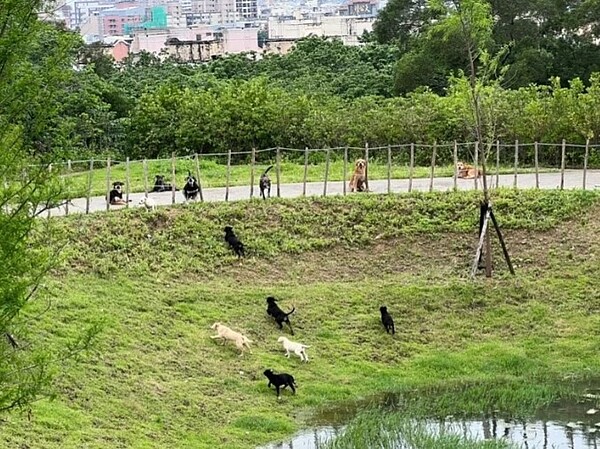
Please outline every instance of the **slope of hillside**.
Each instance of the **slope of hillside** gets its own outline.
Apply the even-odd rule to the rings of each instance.
[[[248,448],[292,434],[314,408],[387,390],[409,390],[475,383],[490,390],[487,406],[507,410],[519,406],[533,407],[564,393],[562,380],[592,378],[600,368],[597,354],[600,304],[598,195],[587,192],[500,191],[493,200],[519,275],[510,277],[495,247],[495,279],[470,281],[466,277],[476,243],[477,197],[472,193],[446,193],[196,205],[148,213],[139,210],[54,220],[58,235],[69,239],[61,264],[47,284],[53,306],[38,318],[46,303],[29,312],[40,333],[38,337],[66,340],[88,323],[99,321],[104,327],[91,353],[61,366],[56,400],[35,403],[31,422],[26,415],[10,415],[2,425],[1,447],[57,448],[106,447]],[[283,309],[297,308],[291,319],[296,331],[295,340],[311,345],[309,364],[301,364],[298,358],[286,359],[277,338],[282,334],[265,313],[265,296],[276,295]],[[220,321],[254,340],[253,353],[239,357],[234,345],[221,346],[210,338],[214,321]],[[295,375],[299,394],[278,399],[262,374],[266,367]],[[249,257],[239,262],[224,246],[220,229],[231,223],[249,248]],[[385,303],[396,320],[397,335],[393,338],[380,327],[378,307]],[[474,406],[464,403],[465,412]]]

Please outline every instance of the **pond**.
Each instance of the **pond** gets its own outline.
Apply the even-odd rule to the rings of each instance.
[[[542,409],[527,419],[512,419],[506,416],[496,415],[466,419],[460,419],[449,416],[443,419],[428,419],[417,422],[433,435],[450,434],[477,440],[504,440],[524,449],[600,449],[600,411],[595,411],[594,406],[600,399],[600,395],[590,393],[578,400],[565,400],[557,402],[546,408]],[[360,404],[347,407],[327,410],[315,416],[311,422],[312,427],[298,433],[289,441],[263,446],[259,449],[322,449],[326,442],[344,433],[345,426],[360,409]],[[384,397],[381,403],[390,404],[390,397]],[[397,447],[410,447],[399,442]]]

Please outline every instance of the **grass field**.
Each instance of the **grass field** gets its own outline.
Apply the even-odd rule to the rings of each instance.
[[[200,160],[200,176],[202,188],[221,187],[227,185],[227,167],[212,160]],[[89,171],[82,171],[64,175],[70,198],[86,197],[88,191]],[[148,189],[152,189],[155,174],[163,174],[167,183],[172,183],[172,173],[171,160],[148,161]],[[280,183],[301,183],[304,178],[304,165],[293,162],[282,162]],[[251,165],[231,165],[229,186],[251,185]],[[142,162],[131,162],[130,167],[130,192],[143,192],[145,188],[145,177]],[[107,168],[96,168],[92,173],[91,186],[91,196],[100,196],[106,193]],[[183,159],[176,162],[176,187],[181,189],[189,170],[195,177],[195,162],[191,159],[187,160]],[[369,179],[387,179],[387,166],[385,162],[374,160],[369,163]],[[308,166],[307,182],[323,181],[325,174],[325,162],[316,162]],[[343,181],[343,160],[335,160],[331,162],[328,180],[333,181]],[[126,181],[126,163],[120,163],[111,167],[110,181]],[[392,166],[391,179],[406,179],[410,176],[408,164],[397,164]],[[450,165],[436,166],[435,176],[444,177],[454,176],[454,168]],[[431,167],[418,166],[414,168],[413,178],[425,178],[431,175]],[[257,186],[261,174],[273,161],[256,166],[254,181]],[[501,166],[498,173],[514,173],[514,167]],[[276,171],[274,167],[269,174],[274,185],[276,181]],[[519,168],[519,173],[533,172],[533,168]],[[346,178],[349,179],[352,167],[349,166]],[[549,172],[553,169],[543,168],[539,172]],[[82,169],[89,167],[87,163],[77,168]],[[495,167],[491,171],[495,174]]]
[[[88,323],[100,321],[104,327],[91,354],[60,366],[56,400],[35,403],[31,422],[24,413],[9,415],[1,424],[0,447],[57,448],[248,448],[293,434],[317,408],[389,391],[412,393],[423,400],[408,407],[426,407],[428,412],[478,412],[491,408],[523,413],[569,392],[567,380],[593,379],[599,371],[600,317],[599,196],[592,192],[499,190],[493,201],[518,274],[511,278],[496,250],[494,279],[471,281],[466,277],[476,243],[477,193],[445,193],[243,202],[160,209],[153,214],[138,210],[54,219],[59,237],[68,241],[63,260],[46,285],[54,306],[38,319],[40,304],[28,312],[41,331],[39,338],[66,341]],[[311,345],[308,365],[286,357],[276,340],[281,334],[265,314],[265,296],[277,295],[283,308],[297,307],[291,318],[296,330],[295,340]],[[233,346],[214,343],[209,326],[216,320],[244,333],[255,342],[252,353],[239,357]],[[278,400],[261,372],[268,367],[295,375],[299,394]],[[224,248],[220,228],[231,223],[248,247],[249,257],[239,262]],[[396,320],[397,336],[386,335],[379,321],[378,307],[385,303]],[[440,387],[472,392],[452,401],[436,401],[434,392]]]

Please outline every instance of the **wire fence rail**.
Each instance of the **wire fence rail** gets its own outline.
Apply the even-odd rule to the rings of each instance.
[[[84,212],[91,213],[93,197],[103,197],[107,211],[110,207],[108,199],[114,182],[121,182],[126,203],[124,207],[129,207],[131,194],[136,193],[171,192],[171,205],[177,202],[177,192],[188,175],[195,176],[199,185],[199,200],[204,201],[206,188],[224,187],[224,201],[230,201],[233,187],[249,186],[248,199],[261,195],[255,187],[263,167],[275,166],[275,196],[280,197],[282,183],[302,184],[302,197],[307,195],[307,186],[315,182],[322,182],[322,196],[330,195],[332,182],[343,181],[342,191],[334,194],[348,194],[346,185],[354,169],[354,161],[360,158],[366,161],[366,186],[369,191],[369,181],[381,180],[386,182],[382,193],[391,193],[393,189],[392,181],[404,180],[408,183],[403,190],[410,192],[415,189],[433,191],[440,177],[451,178],[451,185],[443,184],[455,191],[465,181],[460,180],[457,164],[461,162],[480,167],[478,142],[448,143],[387,145],[378,147],[365,147],[307,148],[302,149],[281,147],[180,156],[173,154],[170,158],[123,160],[110,159],[72,160],[50,164],[49,170],[58,170],[64,185],[64,214],[68,216],[74,206],[72,199],[85,200]],[[560,173],[559,189],[565,188],[565,172],[576,167],[582,174],[580,188],[588,189],[588,172],[600,167],[600,144],[542,143],[498,142],[484,146],[487,163],[488,185],[494,188],[500,187],[500,176],[512,175],[512,188],[519,188],[519,175],[535,176],[535,184],[529,187],[540,188],[540,174],[549,172]],[[475,177],[472,181],[472,189],[481,189],[481,178]],[[162,188],[156,184],[157,175],[163,177]],[[426,187],[415,184],[427,180]]]

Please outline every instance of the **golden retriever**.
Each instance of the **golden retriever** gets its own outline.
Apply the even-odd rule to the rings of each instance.
[[[249,344],[253,342],[246,337],[240,333],[236,332],[224,325],[216,321],[210,328],[217,331],[217,335],[210,337],[213,339],[222,339],[224,345],[226,340],[230,340],[234,342],[236,346],[240,351],[240,356],[243,354],[245,346],[251,353]]]
[[[355,168],[350,181],[350,191],[353,192],[357,191],[360,192],[366,191],[366,181],[367,179],[366,174],[366,170],[367,164],[365,159],[357,159],[355,162]]]
[[[457,162],[457,178],[472,179],[477,178],[481,176],[481,171],[473,166],[472,165],[466,164],[461,161]]]

